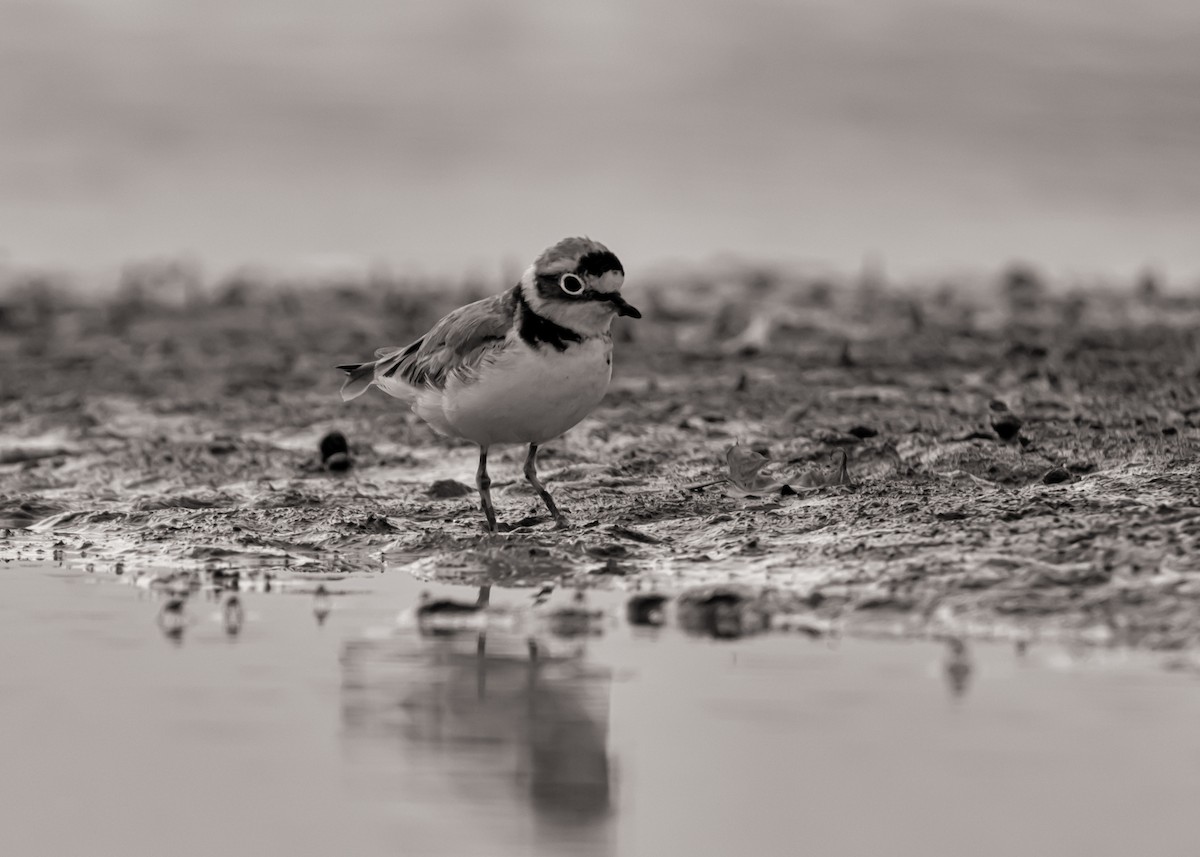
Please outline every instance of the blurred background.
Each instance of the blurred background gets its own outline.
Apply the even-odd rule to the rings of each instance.
[[[138,258],[184,255],[216,271],[248,263],[281,266],[388,264],[413,273],[496,275],[501,265],[520,265],[564,234],[587,233],[614,247],[630,269],[729,255],[857,269],[866,259],[900,275],[1000,265],[1021,257],[1052,271],[1131,275],[1149,265],[1170,277],[1193,277],[1200,265],[1200,5],[1188,0],[1062,0],[891,0],[534,2],[397,3],[385,0],[0,0],[0,265],[102,270]]]
[[[0,855],[239,852],[393,854],[714,854],[1127,855],[1154,841],[1156,857],[1197,854],[1191,816],[1200,765],[1200,52],[1199,0],[555,0],[0,0],[0,651],[0,738]],[[630,272],[626,293],[644,317],[616,320],[613,384],[593,415],[541,452],[542,474],[578,526],[566,538],[532,527],[479,541],[474,444],[445,439],[387,395],[340,401],[341,365],[422,336],[449,310],[509,286],[543,247],[580,232],[609,244]],[[520,477],[520,447],[490,457],[503,519],[528,523],[542,506]]]

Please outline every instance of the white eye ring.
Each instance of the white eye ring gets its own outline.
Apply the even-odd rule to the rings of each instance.
[[[573,296],[577,296],[583,293],[585,287],[583,282],[577,275],[570,273],[564,273],[559,280],[559,284],[564,293]]]

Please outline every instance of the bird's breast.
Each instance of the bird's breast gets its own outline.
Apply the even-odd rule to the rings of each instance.
[[[550,346],[532,347],[515,336],[480,368],[475,378],[449,384],[443,394],[444,411],[449,421],[460,435],[485,445],[504,443],[541,443],[560,435],[584,418],[604,397],[611,375],[611,337],[591,337],[560,350]]]

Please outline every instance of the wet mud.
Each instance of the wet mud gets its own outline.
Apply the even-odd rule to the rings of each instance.
[[[574,525],[557,531],[521,474],[522,448],[498,449],[492,456],[493,497],[510,533],[486,535],[473,486],[475,449],[437,436],[398,403],[376,392],[343,405],[334,365],[416,337],[446,311],[493,286],[416,283],[385,275],[314,285],[244,276],[207,284],[171,269],[128,273],[114,292],[84,300],[50,279],[9,277],[0,308],[0,560],[58,554],[101,573],[223,569],[265,563],[321,573],[397,569],[431,580],[504,587],[552,582],[659,596],[712,636],[771,627],[920,636],[951,627],[956,635],[1073,636],[1086,641],[1164,648],[1191,647],[1200,631],[1200,295],[1166,292],[1153,282],[1066,287],[1019,267],[984,281],[899,284],[740,270],[629,285],[643,321],[617,320],[614,380],[605,401],[587,420],[540,452],[542,478]]]

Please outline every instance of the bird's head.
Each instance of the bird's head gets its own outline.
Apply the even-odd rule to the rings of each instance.
[[[567,238],[544,251],[523,275],[520,286],[524,298],[535,312],[565,327],[583,334],[593,335],[605,332],[616,314],[640,319],[641,313],[623,298],[620,291],[624,281],[624,270],[618,258],[602,244],[587,238]]]

